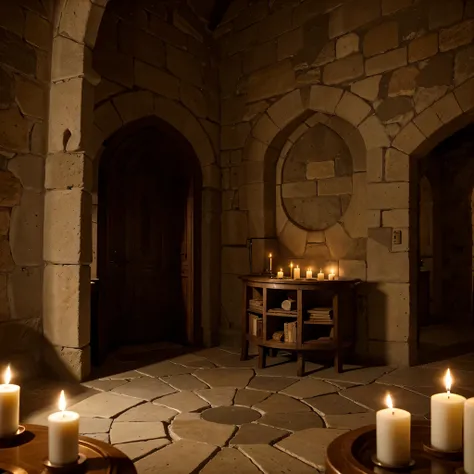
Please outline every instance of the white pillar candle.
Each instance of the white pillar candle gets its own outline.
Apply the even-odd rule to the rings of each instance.
[[[307,272],[306,270],[306,279],[312,279],[312,272],[311,268],[308,268]]]
[[[0,385],[0,438],[7,437],[15,435],[19,427],[19,416],[20,394],[20,388],[18,385],[10,384],[11,378],[11,373],[10,366],[8,366],[4,374],[4,383]]]
[[[280,269],[277,273],[277,278],[283,279],[282,278],[284,277],[284,273],[282,268],[280,268]]]
[[[297,265],[295,269],[293,271],[293,278],[296,279],[300,279],[301,275],[301,272],[299,266]]]
[[[451,375],[448,368],[445,378],[446,388],[446,393],[440,393],[436,394],[431,397],[431,446],[440,451],[457,451],[462,449],[463,441],[463,416],[465,397],[450,392],[452,383]]]
[[[321,268],[320,271],[317,275],[317,277],[318,281],[322,281],[326,278],[325,277],[324,273]]]
[[[382,463],[392,466],[403,466],[408,465],[411,459],[410,433],[411,425],[411,414],[404,410],[393,408],[393,404],[390,395],[387,395],[386,400],[387,408],[378,411],[376,415],[376,441],[377,459]]]
[[[58,401],[60,411],[49,415],[48,420],[49,429],[48,438],[49,461],[53,464],[58,465],[70,464],[76,462],[78,458],[79,439],[79,415],[71,411],[65,411],[66,407],[66,402],[63,390]]]
[[[272,271],[272,253],[270,253],[269,256],[269,270],[271,274]]]
[[[464,472],[467,474],[474,474],[474,398],[470,398],[465,402],[464,409]]]
[[[331,269],[329,274],[328,275],[328,280],[335,280],[335,275],[336,277],[334,269]]]

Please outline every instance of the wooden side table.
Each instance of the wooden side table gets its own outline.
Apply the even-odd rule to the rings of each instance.
[[[367,474],[371,473],[386,474],[394,473],[403,474],[456,474],[462,466],[462,461],[450,461],[438,458],[425,452],[423,448],[423,442],[430,442],[430,422],[417,422],[411,426],[412,457],[415,461],[415,465],[411,469],[392,471],[375,466],[370,459],[376,451],[376,436],[375,425],[366,426],[344,434],[334,440],[327,449],[326,462],[326,474]]]
[[[45,471],[43,463],[48,455],[48,428],[40,425],[27,424],[25,433],[20,436],[17,442],[9,447],[0,447],[0,473],[25,474],[39,474]],[[90,438],[80,436],[79,451],[88,458],[84,473],[107,474],[138,474],[131,460],[120,451],[112,446]]]
[[[355,329],[356,285],[361,281],[345,279],[319,281],[315,279],[293,279],[287,278],[279,279],[256,275],[241,277],[244,284],[244,294],[242,312],[242,338],[241,361],[248,358],[249,343],[255,343],[259,348],[259,368],[265,368],[267,350],[283,350],[297,352],[297,376],[304,376],[305,353],[321,351],[334,353],[334,364],[337,372],[342,371],[342,359],[343,351],[353,348],[355,341]],[[275,341],[272,337],[272,333],[283,330],[284,322],[296,321],[296,338],[295,342]],[[331,307],[332,320],[320,322],[310,319],[308,311],[315,307]],[[280,304],[292,294],[296,303],[296,311],[282,315]],[[262,324],[262,336],[252,334],[249,321],[252,315],[259,318]],[[262,301],[260,312],[249,306],[250,302],[257,294]],[[314,337],[315,332],[326,328],[326,337]],[[328,336],[332,328],[332,336]],[[275,314],[275,309],[281,310]]]

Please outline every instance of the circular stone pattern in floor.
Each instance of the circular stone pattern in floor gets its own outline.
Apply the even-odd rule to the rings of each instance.
[[[217,423],[232,425],[242,425],[246,423],[250,423],[261,417],[261,414],[255,410],[249,408],[236,406],[224,406],[220,407],[212,408],[202,412],[201,416],[204,420]]]

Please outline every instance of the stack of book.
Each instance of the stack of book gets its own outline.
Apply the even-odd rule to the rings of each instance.
[[[285,342],[294,343],[297,341],[296,328],[297,330],[297,322],[295,321],[296,322],[284,323],[284,340]]]
[[[267,314],[275,316],[297,316],[297,311],[295,310],[287,310],[289,311],[279,308],[272,308],[267,311]]]
[[[263,323],[262,318],[258,317],[257,315],[251,314],[248,316],[250,317],[249,324],[249,328],[251,335],[260,338],[263,336]]]
[[[260,314],[263,313],[263,300],[261,299],[250,299],[249,302],[249,309],[252,311]]]
[[[321,323],[331,323],[333,318],[333,312],[332,308],[312,308],[314,309],[309,309],[308,312],[309,320],[316,323],[316,322]]]

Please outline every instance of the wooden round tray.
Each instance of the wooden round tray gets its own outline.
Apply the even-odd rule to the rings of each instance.
[[[18,438],[17,442],[11,444],[7,447],[0,448],[0,472],[6,471],[7,473],[20,474],[39,474],[45,471],[44,462],[48,454],[48,428],[43,425],[25,425],[26,431]],[[136,474],[135,468],[130,459],[117,449],[110,445],[87,437],[80,437],[79,446],[79,452],[87,457],[86,467],[84,472],[100,474]]]
[[[412,457],[415,463],[414,467],[403,470],[391,470],[375,466],[372,461],[372,456],[376,451],[376,436],[375,425],[369,425],[347,433],[335,439],[328,447],[326,461],[326,474],[364,474],[368,473],[387,474],[393,473],[404,474],[459,474],[462,467],[462,461],[451,461],[432,456],[424,450],[423,444],[430,441],[430,423],[416,422],[411,427]]]

